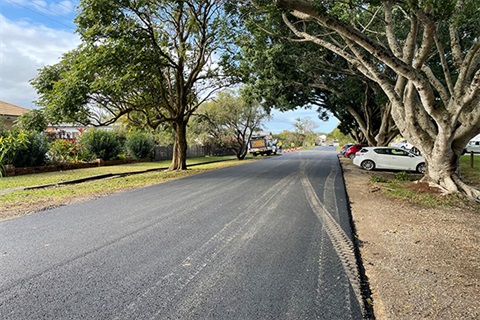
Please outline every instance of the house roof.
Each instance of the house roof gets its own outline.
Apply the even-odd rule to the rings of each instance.
[[[5,102],[0,100],[0,115],[11,116],[19,116],[30,111],[29,109],[24,108]]]

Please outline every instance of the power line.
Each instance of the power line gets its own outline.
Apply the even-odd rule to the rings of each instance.
[[[53,21],[70,29],[74,28],[73,27],[50,17],[50,16],[44,14],[36,10],[34,10],[30,8],[12,0],[7,0],[8,2],[19,6],[29,11],[48,19]],[[69,20],[73,25],[73,21],[72,21],[68,18],[59,14],[58,14],[47,8],[41,7],[44,9],[53,13],[57,16],[59,16],[65,19],[65,20]]]
[[[73,9],[69,7],[58,1],[52,0],[51,1],[63,7],[69,9]],[[74,5],[76,9],[76,5],[80,4],[78,3],[80,2],[75,3],[74,1],[71,1]]]

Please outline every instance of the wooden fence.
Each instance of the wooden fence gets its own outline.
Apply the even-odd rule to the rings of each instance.
[[[216,148],[209,146],[192,146],[187,148],[187,158],[199,157],[210,156],[220,156],[235,155],[235,152],[233,150]],[[169,146],[155,146],[154,151],[154,161],[169,160],[173,158],[173,146],[171,145]]]

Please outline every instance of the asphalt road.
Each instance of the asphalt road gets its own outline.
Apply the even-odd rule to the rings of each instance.
[[[362,319],[363,308],[344,185],[338,160],[333,148],[324,147],[316,150],[291,153],[86,202],[63,207],[0,223],[0,319],[328,319]]]

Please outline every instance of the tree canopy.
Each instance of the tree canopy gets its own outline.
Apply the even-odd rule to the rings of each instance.
[[[236,58],[235,62],[242,61],[236,65],[250,89],[252,95],[257,96],[267,110],[274,108],[282,110],[289,110],[303,107],[316,108],[320,119],[326,120],[329,113],[341,120],[341,130],[360,142],[367,142],[371,145],[386,145],[398,134],[398,130],[390,115],[390,105],[385,95],[376,84],[354,68],[343,58],[322,47],[310,42],[298,41],[283,21],[280,14],[274,11],[257,10],[256,6],[251,7],[236,3],[237,15],[245,19],[244,25],[251,37],[244,36],[245,30],[238,31],[244,35],[236,38],[242,52]]]
[[[76,21],[82,41],[78,48],[64,55],[58,64],[42,68],[37,78],[32,81],[40,96],[38,104],[46,107],[47,112],[53,118],[91,124],[108,124],[126,116],[132,121],[155,128],[164,123],[171,125],[175,132],[174,156],[170,170],[186,169],[186,128],[188,121],[199,105],[217,91],[226,85],[219,66],[215,61],[215,53],[221,46],[222,35],[226,35],[222,0],[150,1],[118,0],[114,1],[92,0],[81,0]]]
[[[230,90],[219,93],[215,100],[204,104],[198,109],[198,117],[196,121],[196,128],[199,133],[203,132],[218,145],[224,148],[233,150],[239,160],[244,159],[248,151],[248,144],[252,134],[262,128],[262,122],[269,116],[256,101],[250,101],[241,95],[236,94]]]
[[[308,1],[278,0],[266,2],[270,9],[275,5],[284,22],[298,41],[314,43],[345,59],[349,64],[379,86],[391,104],[391,114],[402,135],[421,150],[427,161],[427,171],[424,180],[436,183],[451,192],[461,190],[474,197],[478,197],[480,193],[465,185],[457,175],[458,159],[467,141],[480,132],[480,45],[478,38],[480,31],[480,0],[420,1]]]

